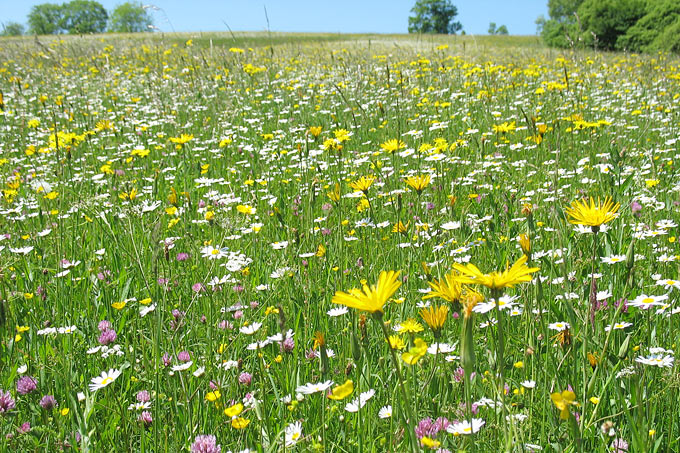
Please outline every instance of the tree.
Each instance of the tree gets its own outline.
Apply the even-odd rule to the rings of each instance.
[[[101,33],[105,31],[108,18],[108,14],[106,10],[100,3],[90,0],[74,0],[63,5],[63,17],[62,28],[66,30],[71,34],[78,34]]]
[[[567,22],[572,22],[574,19],[574,14],[585,0],[548,0],[548,12],[551,19],[562,23]]]
[[[646,51],[650,52],[660,50],[680,52],[680,4],[675,0],[662,0],[654,2],[649,2],[644,16],[628,29],[625,34],[617,39],[616,46],[618,50],[639,51]]]
[[[646,0],[586,0],[579,8],[577,12],[581,20],[583,42],[590,47],[608,50],[615,50],[618,39],[622,36],[645,15]]]
[[[151,16],[141,4],[137,2],[125,2],[115,8],[110,17],[110,25],[109,30],[113,32],[126,32],[128,33],[149,31],[149,26],[153,24],[153,20]]]
[[[563,48],[573,46],[578,42],[579,28],[577,14],[577,10],[584,0],[548,0],[548,6],[549,20],[539,18],[536,22],[544,41],[550,46]]]
[[[28,17],[29,30],[31,34],[40,35],[53,34],[62,32],[61,25],[63,21],[63,11],[64,9],[62,5],[45,3],[33,6],[30,11]]]
[[[409,33],[426,33],[455,34],[463,29],[461,23],[454,20],[458,13],[457,8],[448,0],[417,0],[410,12],[414,14],[409,19],[409,25],[408,29]]]
[[[492,22],[491,22],[489,26],[488,33],[491,35],[508,35],[508,30],[506,26],[504,25],[499,26],[501,27],[496,27],[496,23]]]
[[[25,30],[24,26],[22,24],[15,22],[9,22],[3,25],[3,29],[1,33],[0,31],[0,36],[20,36],[24,34]]]

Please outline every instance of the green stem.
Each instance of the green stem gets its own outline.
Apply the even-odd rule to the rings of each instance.
[[[413,423],[416,421],[405,389],[403,377],[400,369],[400,365],[393,348],[390,346],[389,339],[389,333],[382,319],[383,314],[380,312],[375,312],[374,316],[378,321],[382,329],[384,336],[387,341],[395,371],[397,375],[400,390],[402,398],[402,402],[405,406],[406,414],[400,411],[402,415],[404,424],[404,429],[407,431],[411,447],[411,449],[414,453],[419,451],[415,437],[415,431],[410,427],[409,423]]]

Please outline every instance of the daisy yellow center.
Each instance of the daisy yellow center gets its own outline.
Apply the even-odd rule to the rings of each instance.
[[[216,255],[219,254],[219,250],[217,249],[213,249],[211,252],[212,255]]]
[[[102,380],[101,385],[107,385],[114,380],[110,377],[107,377]]]
[[[653,303],[654,301],[654,299],[650,297],[646,297],[648,298],[644,298],[642,302],[645,303]]]
[[[470,427],[466,427],[462,430],[467,433],[468,433],[472,431],[472,428]]]
[[[295,432],[292,436],[293,441],[294,440],[296,440],[300,437],[300,433],[299,432]]]

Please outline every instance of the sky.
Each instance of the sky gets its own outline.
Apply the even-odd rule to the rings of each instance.
[[[266,10],[271,31],[296,32],[364,33],[407,33],[408,17],[415,0],[148,0],[141,3],[154,5],[161,9],[153,13],[155,25],[162,31],[171,32],[227,31],[226,23],[232,31],[262,31],[267,29]],[[536,33],[535,19],[542,14],[547,17],[547,0],[451,0],[458,9],[457,20],[463,24],[463,30],[469,34],[487,34],[490,22],[495,22],[498,26],[505,24],[511,34],[532,35]],[[15,22],[26,24],[28,14],[32,6],[43,3],[62,3],[62,1],[32,0],[0,0],[0,23]],[[124,0],[98,0],[109,12]]]

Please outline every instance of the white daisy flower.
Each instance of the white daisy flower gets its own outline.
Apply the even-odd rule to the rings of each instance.
[[[95,392],[100,389],[104,388],[109,385],[117,379],[120,375],[122,371],[115,369],[109,369],[108,372],[105,371],[99,376],[92,378],[89,387],[90,391]]]
[[[253,323],[247,326],[242,326],[239,330],[241,333],[247,335],[251,335],[255,333],[262,327],[262,323],[256,322]]]
[[[304,395],[308,395],[313,394],[319,392],[323,392],[333,385],[333,381],[328,380],[328,381],[317,383],[308,383],[297,387],[296,392]]]
[[[565,322],[556,322],[548,325],[548,329],[554,330],[560,332],[564,330],[568,329],[571,327],[569,323]]]
[[[294,446],[302,437],[302,426],[301,422],[297,421],[288,425],[285,429],[285,446],[288,447]]]
[[[388,405],[381,408],[378,415],[381,419],[391,418],[392,416],[392,405]]]
[[[447,427],[447,432],[456,435],[468,435],[473,434],[478,432],[485,423],[483,419],[478,418],[474,418],[470,421],[466,420],[464,421],[452,424]]]

